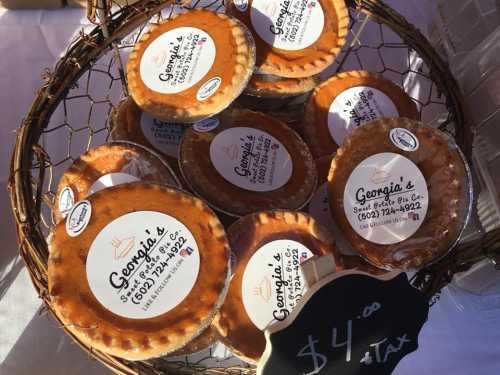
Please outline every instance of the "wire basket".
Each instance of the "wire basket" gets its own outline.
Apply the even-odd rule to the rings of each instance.
[[[51,307],[47,278],[48,249],[46,238],[53,224],[51,209],[59,176],[84,152],[107,141],[109,134],[107,117],[119,101],[128,95],[124,70],[126,55],[150,24],[160,22],[184,7],[203,7],[218,11],[224,11],[224,0],[193,0],[190,4],[156,0],[142,0],[126,6],[127,1],[109,2],[89,1],[88,15],[94,24],[91,31],[82,30],[52,71],[45,72],[45,80],[17,133],[17,142],[13,153],[9,188],[21,253],[36,289],[49,311]],[[348,0],[350,15],[350,29],[347,43],[335,62],[321,78],[325,78],[339,71],[363,69],[379,73],[403,87],[416,103],[422,120],[452,135],[469,159],[471,154],[472,137],[460,91],[446,65],[422,34],[397,13],[382,2],[375,0]],[[413,280],[414,284],[431,298],[451,280],[454,273],[465,271],[474,263],[487,257],[500,262],[500,230],[487,233],[479,230],[479,234],[462,244],[447,257],[418,273]],[[187,357],[182,361],[173,362],[167,359],[131,362],[113,357],[85,346],[73,337],[90,354],[118,374],[255,374],[255,369],[243,366],[229,367],[210,367],[203,359]],[[214,354],[209,350],[206,357]]]

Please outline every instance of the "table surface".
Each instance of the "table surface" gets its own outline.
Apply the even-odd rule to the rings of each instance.
[[[0,8],[0,94],[0,210],[2,217],[0,228],[0,237],[3,246],[0,252],[0,340],[0,375],[49,374],[53,375],[108,374],[108,370],[92,359],[67,337],[52,318],[41,311],[41,303],[32,286],[27,272],[17,253],[17,246],[6,188],[10,156],[15,138],[15,132],[34,97],[34,91],[42,85],[41,74],[44,68],[53,66],[70,40],[87,22],[82,9],[66,9],[51,11],[7,11]],[[419,350],[405,358],[396,369],[395,374],[422,374],[487,375],[500,373],[500,294],[491,291],[473,295],[453,285],[444,289],[440,301],[431,309],[429,319],[421,334]],[[425,32],[431,20],[430,3],[425,0],[392,1],[386,1],[397,9]]]

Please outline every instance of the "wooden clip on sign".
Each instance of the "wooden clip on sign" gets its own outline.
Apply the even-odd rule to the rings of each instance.
[[[274,375],[278,374],[297,375],[329,374],[344,375],[376,374],[380,375],[391,374],[402,358],[417,349],[419,333],[427,319],[429,307],[428,300],[425,295],[411,286],[405,273],[394,272],[378,277],[356,271],[347,271],[327,276],[313,284],[286,320],[275,324],[266,330],[266,349],[257,370],[258,375]],[[308,275],[309,270],[315,269],[316,275],[324,273],[325,264],[331,264],[331,260],[316,260],[316,267],[307,264],[303,269],[307,280],[314,280],[314,276]]]

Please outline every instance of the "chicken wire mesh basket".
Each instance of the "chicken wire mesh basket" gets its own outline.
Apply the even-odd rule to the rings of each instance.
[[[224,2],[220,0],[197,0],[179,3],[174,1],[144,0],[129,4],[125,1],[113,2],[89,1],[88,15],[93,24],[88,28],[82,29],[52,71],[47,70],[44,75],[45,83],[38,93],[18,131],[16,145],[12,159],[10,186],[11,201],[20,243],[20,249],[34,285],[47,308],[51,311],[51,301],[48,292],[47,271],[48,251],[46,238],[53,225],[52,205],[59,177],[82,153],[107,141],[109,136],[108,116],[123,98],[129,96],[124,69],[128,53],[150,25],[166,19],[184,8],[206,8],[219,12],[224,11]],[[382,2],[373,0],[348,1],[350,20],[348,40],[334,63],[321,77],[325,79],[338,72],[361,69],[379,73],[401,86],[416,104],[422,121],[446,132],[455,138],[467,157],[471,155],[472,136],[460,92],[446,65],[420,32],[393,10]],[[253,374],[256,370],[236,359],[219,344],[196,355],[179,358],[162,358],[149,361],[128,361],[116,358],[88,347],[73,337],[88,353],[119,374]],[[500,247],[500,230],[485,233],[480,227],[449,256],[417,273],[413,280],[414,285],[424,291],[430,298],[452,279],[453,274],[467,269],[476,262],[486,257],[495,261]]]

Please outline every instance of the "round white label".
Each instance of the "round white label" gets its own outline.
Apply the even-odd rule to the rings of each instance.
[[[147,319],[156,317],[170,311],[183,301],[193,288],[198,276],[200,264],[200,257],[197,244],[192,234],[185,225],[173,217],[162,213],[150,211],[139,211],[126,214],[117,218],[105,226],[91,244],[87,259],[86,268],[87,278],[90,288],[98,301],[114,314],[131,319]]]
[[[216,46],[210,35],[201,29],[190,27],[179,27],[163,34],[154,40],[145,50],[140,63],[140,74],[144,83],[149,89],[162,94],[175,94],[188,89],[200,81],[211,69],[215,60],[216,52]]]
[[[217,118],[207,118],[209,119],[205,119],[193,124],[193,129],[198,132],[202,133],[211,131],[219,126],[220,122]]]
[[[275,240],[264,245],[251,257],[244,271],[242,283],[242,298],[245,309],[250,319],[260,330],[264,330],[271,324],[277,321],[283,321],[291,312],[305,292],[307,287],[301,271],[300,264],[313,256],[312,252],[299,242],[288,240]]]
[[[197,100],[199,101],[203,101],[211,97],[219,88],[223,80],[219,77],[214,77],[201,86],[198,91],[197,96]]]
[[[349,88],[344,91],[335,98],[330,107],[328,117],[328,127],[332,138],[338,145],[342,145],[345,139],[355,128],[372,121],[385,117],[398,117],[399,113],[395,105],[389,97],[383,92],[375,88],[363,86]]]
[[[291,156],[281,142],[268,133],[257,129],[245,127],[235,127],[220,132],[213,140],[210,146],[210,156],[212,163],[218,172],[229,182],[243,189],[260,192],[276,190],[286,184],[292,175],[293,167]]]
[[[74,194],[73,190],[68,186],[66,186],[61,192],[59,196],[58,202],[58,206],[60,213],[63,218],[65,218],[73,206],[75,201]]]
[[[399,243],[412,236],[419,228],[425,219],[428,207],[429,198],[426,180],[417,166],[410,160],[400,155],[393,153],[380,153],[369,157],[360,163],[350,175],[345,188],[343,202],[346,216],[353,229],[362,237],[371,242],[384,245]]]
[[[100,177],[100,178],[93,183],[89,190],[89,195],[104,189],[114,186],[126,183],[135,182],[140,181],[140,179],[132,175],[125,173],[115,172],[117,173],[110,173]]]
[[[253,28],[256,32],[265,42],[274,47],[285,50],[300,50],[308,47],[318,40],[323,31],[325,20],[325,16],[320,3],[316,0],[253,0],[251,7],[250,15]]]
[[[178,156],[178,149],[184,132],[189,128],[189,124],[175,123],[167,123],[153,117],[146,113],[142,113],[140,123],[142,132],[150,144],[157,150],[176,159]]]
[[[84,231],[87,226],[91,218],[92,210],[91,204],[88,200],[84,200],[80,201],[73,206],[66,219],[65,223],[67,234],[71,237],[77,237]]]
[[[233,3],[237,10],[241,12],[245,12],[248,8],[248,0],[233,0]]]
[[[420,144],[418,138],[410,131],[406,129],[402,128],[395,128],[390,131],[390,138],[393,144],[402,150],[406,151],[411,152],[418,150]]]

